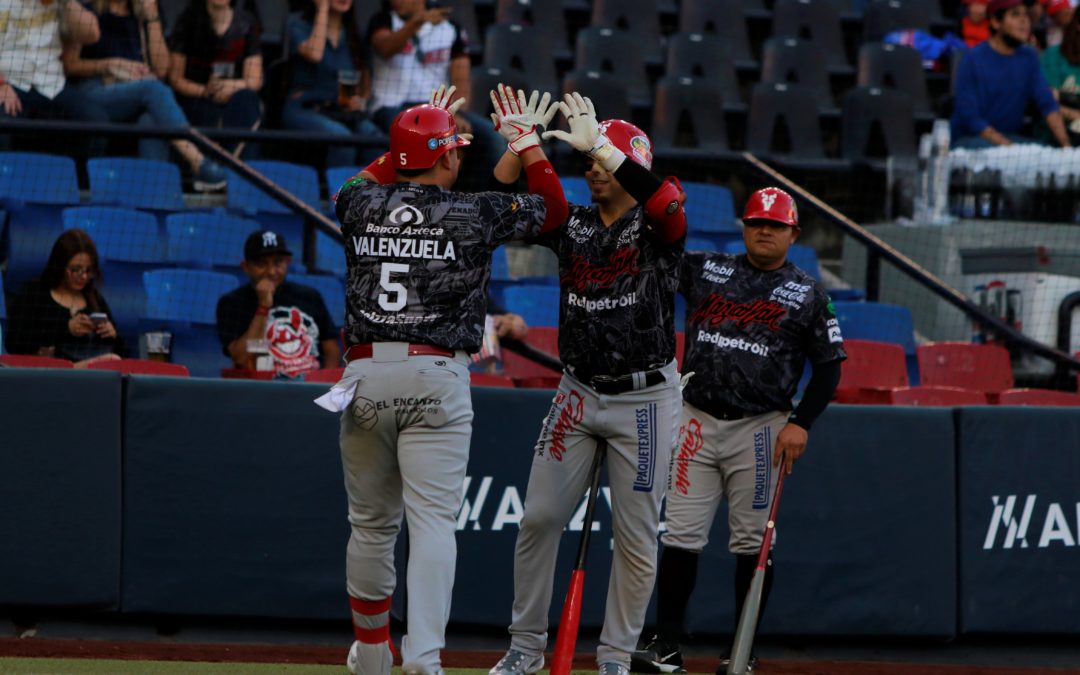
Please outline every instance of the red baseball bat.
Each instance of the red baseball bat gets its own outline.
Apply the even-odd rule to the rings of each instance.
[[[550,671],[551,675],[569,675],[574,657],[577,636],[580,620],[588,544],[590,536],[606,447],[606,440],[598,439],[593,461],[590,488],[577,557],[561,615]]]
[[[753,578],[744,603],[735,636],[731,658],[726,671],[726,675],[745,675],[757,627],[767,562],[775,529],[775,525],[781,493],[786,473],[782,462],[779,476]]]

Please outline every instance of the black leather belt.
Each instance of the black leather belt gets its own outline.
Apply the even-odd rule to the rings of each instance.
[[[587,384],[598,393],[609,395],[615,395],[646,388],[665,382],[665,375],[660,368],[616,377],[601,375],[585,377],[576,372],[572,373],[576,377]]]

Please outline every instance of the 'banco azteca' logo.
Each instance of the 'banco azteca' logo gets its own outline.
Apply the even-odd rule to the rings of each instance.
[[[388,217],[390,223],[396,225],[419,225],[424,223],[424,218],[422,213],[416,208],[409,204],[404,204],[392,210]]]

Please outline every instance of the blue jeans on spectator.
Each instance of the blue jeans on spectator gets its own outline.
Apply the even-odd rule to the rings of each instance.
[[[360,147],[347,144],[331,144],[327,151],[327,167],[350,166],[365,166],[379,157],[386,151],[386,137],[366,116],[358,118],[353,129],[342,122],[331,118],[295,99],[288,99],[283,107],[281,118],[283,127],[290,130],[306,131],[343,136],[359,135],[380,139],[384,141],[378,146]]]
[[[51,100],[36,89],[32,89],[28,91],[13,87],[20,100],[22,111],[18,118],[29,119],[64,119],[94,122],[109,122],[108,113],[100,106],[88,101],[84,101],[82,96],[69,84]],[[87,133],[81,144],[86,154],[91,157],[104,155],[106,146],[105,138]],[[0,134],[0,151],[10,149],[10,140],[7,134]],[[0,107],[0,119],[11,117]]]
[[[238,90],[224,105],[207,98],[199,98],[176,95],[181,107],[192,125],[199,127],[250,130],[257,128],[262,118],[262,106],[257,92],[250,89]],[[247,141],[240,156],[245,159],[252,159],[257,157],[256,145]],[[239,145],[235,141],[225,145],[232,151]]]
[[[136,122],[145,114],[153,125],[165,127],[189,127],[188,121],[170,88],[159,80],[152,78],[106,84],[99,78],[87,78],[75,85],[76,90],[83,99],[106,110],[109,120],[115,122]],[[139,141],[139,157],[168,161],[169,157],[168,140],[146,138]]]

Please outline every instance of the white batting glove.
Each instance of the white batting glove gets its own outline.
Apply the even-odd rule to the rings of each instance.
[[[433,90],[429,102],[430,105],[447,110],[452,114],[456,114],[465,101],[464,97],[460,97],[452,102],[451,100],[456,90],[456,86],[452,85],[447,89],[445,85],[440,85],[437,90]]]
[[[513,153],[518,155],[541,144],[533,115],[526,111],[527,107],[523,92],[519,98],[510,87],[500,84],[490,94],[495,111],[491,116],[495,129],[508,141],[508,149]]]
[[[550,124],[559,107],[558,101],[552,102],[550,93],[544,92],[541,98],[539,90],[534,90],[527,100],[524,91],[519,89],[517,94],[519,102],[523,104],[524,112],[532,117],[533,123],[540,133],[544,132]]]
[[[445,85],[440,85],[438,89],[433,90],[429,102],[430,105],[447,110],[452,115],[456,115],[458,110],[464,105],[465,101],[464,97],[460,97],[452,102],[451,99],[456,90],[456,86],[452,85],[447,89]],[[473,138],[473,134],[469,133],[459,133],[459,137],[471,142]]]
[[[569,133],[559,130],[543,132],[543,139],[556,138],[563,141],[597,161],[609,172],[614,172],[626,158],[624,153],[613,145],[609,139],[600,132],[594,106],[590,99],[575,92],[564,95],[564,101],[558,104],[571,129]]]

